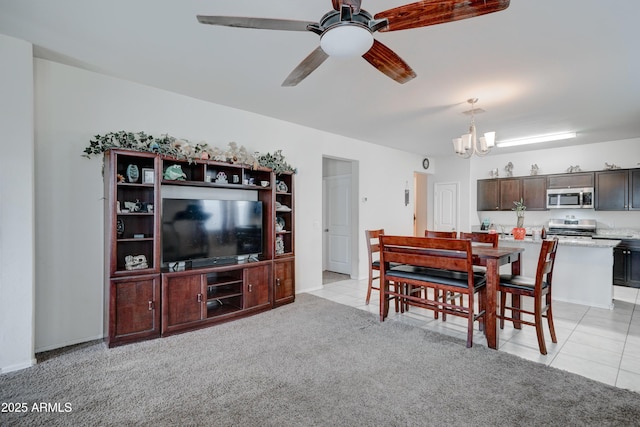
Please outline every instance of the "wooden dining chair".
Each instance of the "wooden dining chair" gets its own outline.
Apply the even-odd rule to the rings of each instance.
[[[467,239],[472,241],[470,242],[477,244],[490,246],[494,248],[497,248],[499,244],[499,235],[496,233],[465,232],[464,232],[460,232],[460,239]],[[474,266],[474,271],[479,273],[486,272],[486,267],[482,266]]]
[[[551,337],[553,343],[557,343],[552,314],[552,276],[555,262],[558,243],[558,238],[543,241],[541,248],[535,277],[507,274],[501,275],[499,287],[500,295],[500,308],[498,317],[500,321],[500,328],[503,329],[505,320],[513,321],[515,327],[519,328],[520,324],[535,325],[540,353],[546,356],[547,352],[543,330],[542,318],[546,316]],[[520,300],[521,296],[533,297],[534,301],[533,311],[526,310],[521,307]],[[521,314],[533,316],[533,321],[526,321],[521,319]],[[511,294],[511,306],[506,305],[506,295]],[[505,316],[505,310],[511,310],[511,317]]]
[[[380,290],[380,286],[374,286],[373,284],[374,280],[380,281],[379,273],[380,269],[379,253],[380,251],[379,237],[384,234],[384,229],[378,229],[374,230],[365,230],[365,234],[368,252],[368,259],[369,271],[368,286],[366,300],[367,306],[370,302],[371,290]],[[395,305],[396,313],[399,309],[399,303],[397,298],[395,301]],[[393,286],[398,286],[397,284],[393,284]]]
[[[491,233],[469,232],[460,232],[460,239],[467,239],[472,241],[472,243],[485,244],[490,245],[494,248],[497,248],[499,243],[499,235],[496,233]]]
[[[456,239],[457,237],[457,232],[455,231],[439,231],[425,230],[425,237],[438,238],[449,238]]]

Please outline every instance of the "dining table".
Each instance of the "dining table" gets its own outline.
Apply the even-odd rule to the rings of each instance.
[[[508,247],[500,246],[496,248],[480,245],[472,245],[473,264],[486,267],[486,294],[487,298],[485,307],[484,326],[488,347],[494,349],[498,349],[499,343],[499,338],[497,316],[497,301],[500,279],[500,266],[511,264],[511,274],[517,275],[521,274],[521,255],[524,250],[522,247]],[[515,326],[519,328],[520,324]]]

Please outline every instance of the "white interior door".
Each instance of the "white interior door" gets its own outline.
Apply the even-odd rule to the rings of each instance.
[[[437,231],[458,231],[458,183],[436,183],[434,186],[434,229]]]
[[[351,176],[326,177],[326,197],[327,203],[325,232],[327,245],[327,270],[345,274],[351,274]]]

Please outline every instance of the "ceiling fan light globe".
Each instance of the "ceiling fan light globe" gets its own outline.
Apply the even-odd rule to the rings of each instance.
[[[320,42],[320,46],[325,53],[332,57],[345,58],[361,56],[369,50],[373,44],[373,36],[371,32],[363,26],[350,24],[348,25],[338,25],[325,31],[322,35]]]

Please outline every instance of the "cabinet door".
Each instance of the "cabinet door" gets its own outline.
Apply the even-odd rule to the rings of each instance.
[[[613,253],[614,257],[613,276],[613,285],[626,285],[627,279],[627,260],[626,249],[618,248],[614,248]]]
[[[595,210],[628,210],[628,178],[629,174],[628,170],[617,170],[615,171],[605,171],[596,173],[595,202]]]
[[[270,266],[268,265],[253,267],[244,269],[244,294],[245,308],[249,308],[264,305],[270,304]]]
[[[198,274],[193,275],[175,276],[171,277],[163,276],[163,294],[162,299],[163,321],[163,332],[168,328],[172,326],[199,321],[202,319],[202,309],[205,299],[203,295],[202,275]]]
[[[629,210],[640,210],[640,169],[634,169],[630,170],[629,183]]]
[[[274,263],[274,276],[275,302],[279,303],[292,302],[295,294],[294,265],[294,260],[288,260],[286,261],[279,261]]]
[[[499,210],[499,180],[494,179],[492,180],[477,180],[477,211],[492,211]]]
[[[635,288],[640,288],[640,249],[630,249],[627,256],[628,264],[628,285],[629,285]]]
[[[522,197],[527,210],[547,210],[546,203],[546,185],[547,181],[546,177],[543,176],[539,177],[522,178]]]
[[[108,338],[110,346],[118,343],[159,336],[160,331],[159,288],[159,275],[141,276],[131,278],[126,278],[111,280],[110,289],[109,328]]]
[[[499,179],[500,187],[500,210],[511,210],[515,206],[513,201],[519,201],[521,198],[521,178],[510,178],[506,179]]]
[[[594,172],[586,172],[584,173],[577,173],[554,175],[548,176],[547,185],[548,188],[569,188],[590,187],[594,186]]]

